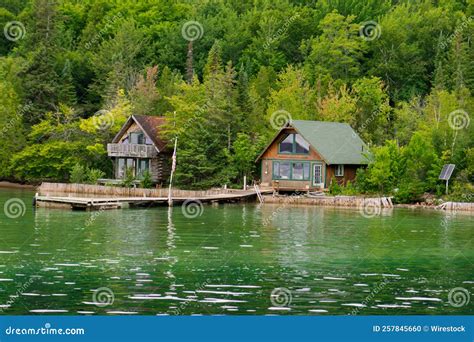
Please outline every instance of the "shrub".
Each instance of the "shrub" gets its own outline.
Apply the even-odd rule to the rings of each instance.
[[[105,177],[105,173],[102,171],[98,169],[90,169],[88,170],[87,171],[87,183],[92,184],[96,184],[98,180],[99,179]]]
[[[85,167],[78,163],[72,167],[70,174],[70,182],[73,183],[83,183],[86,178],[86,173],[87,171]]]
[[[332,178],[330,182],[329,189],[330,194],[334,195],[338,195],[342,193],[342,189],[341,184],[340,186],[335,178]]]
[[[125,169],[125,174],[123,179],[122,181],[122,185],[129,188],[133,186],[134,180],[135,182],[134,170],[132,167]]]
[[[401,183],[400,188],[395,192],[394,199],[394,203],[410,203],[419,202],[423,201],[422,195],[424,194],[425,189],[423,183],[419,181],[415,181],[408,183]]]
[[[151,188],[153,184],[152,178],[150,173],[149,170],[145,170],[142,176],[141,183],[141,187],[144,188]]]

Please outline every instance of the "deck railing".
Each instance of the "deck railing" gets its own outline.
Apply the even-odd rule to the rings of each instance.
[[[108,144],[107,147],[108,157],[125,157],[146,158],[152,158],[156,156],[156,150],[153,145],[137,144]]]

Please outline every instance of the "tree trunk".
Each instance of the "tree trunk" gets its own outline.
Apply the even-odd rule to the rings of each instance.
[[[193,79],[194,74],[193,65],[193,41],[189,41],[188,46],[187,56],[186,67],[186,77],[188,84],[191,84]]]

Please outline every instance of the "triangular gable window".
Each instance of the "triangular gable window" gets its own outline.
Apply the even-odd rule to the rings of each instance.
[[[291,134],[287,134],[281,139],[279,144],[278,149],[279,154],[309,154],[309,144],[301,135],[296,133]]]

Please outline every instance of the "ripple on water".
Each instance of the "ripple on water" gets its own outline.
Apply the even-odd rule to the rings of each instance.
[[[291,311],[291,308],[287,307],[269,307],[268,310],[275,311]]]
[[[105,313],[109,314],[124,315],[133,315],[138,314],[138,312],[130,311],[108,311]]]
[[[218,287],[225,288],[233,287],[238,288],[261,288],[261,286],[253,285],[239,285],[221,284],[208,284],[204,286],[206,287],[215,288],[220,288]]]
[[[245,303],[248,301],[234,299],[230,299],[214,298],[206,298],[202,300],[199,300],[199,302],[204,303]]]
[[[341,305],[341,306],[345,306],[356,307],[362,308],[366,307],[366,305],[359,303],[344,303],[342,304]]]
[[[174,296],[170,296],[152,295],[135,295],[127,297],[130,299],[141,300],[167,300],[186,301],[194,301],[193,299],[187,298],[183,298]]]
[[[430,301],[441,302],[442,300],[438,298],[426,297],[398,297],[394,298],[397,300],[414,301]]]
[[[338,277],[325,277],[327,276],[323,277],[323,279],[328,280],[332,280],[341,281],[346,280],[346,278]]]
[[[380,304],[376,305],[377,307],[382,308],[411,308],[411,306],[409,305],[390,304]]]
[[[202,290],[197,290],[194,292],[198,293],[213,294],[217,294],[233,296],[240,296],[253,294],[249,292],[238,292],[224,291],[220,291]]]

